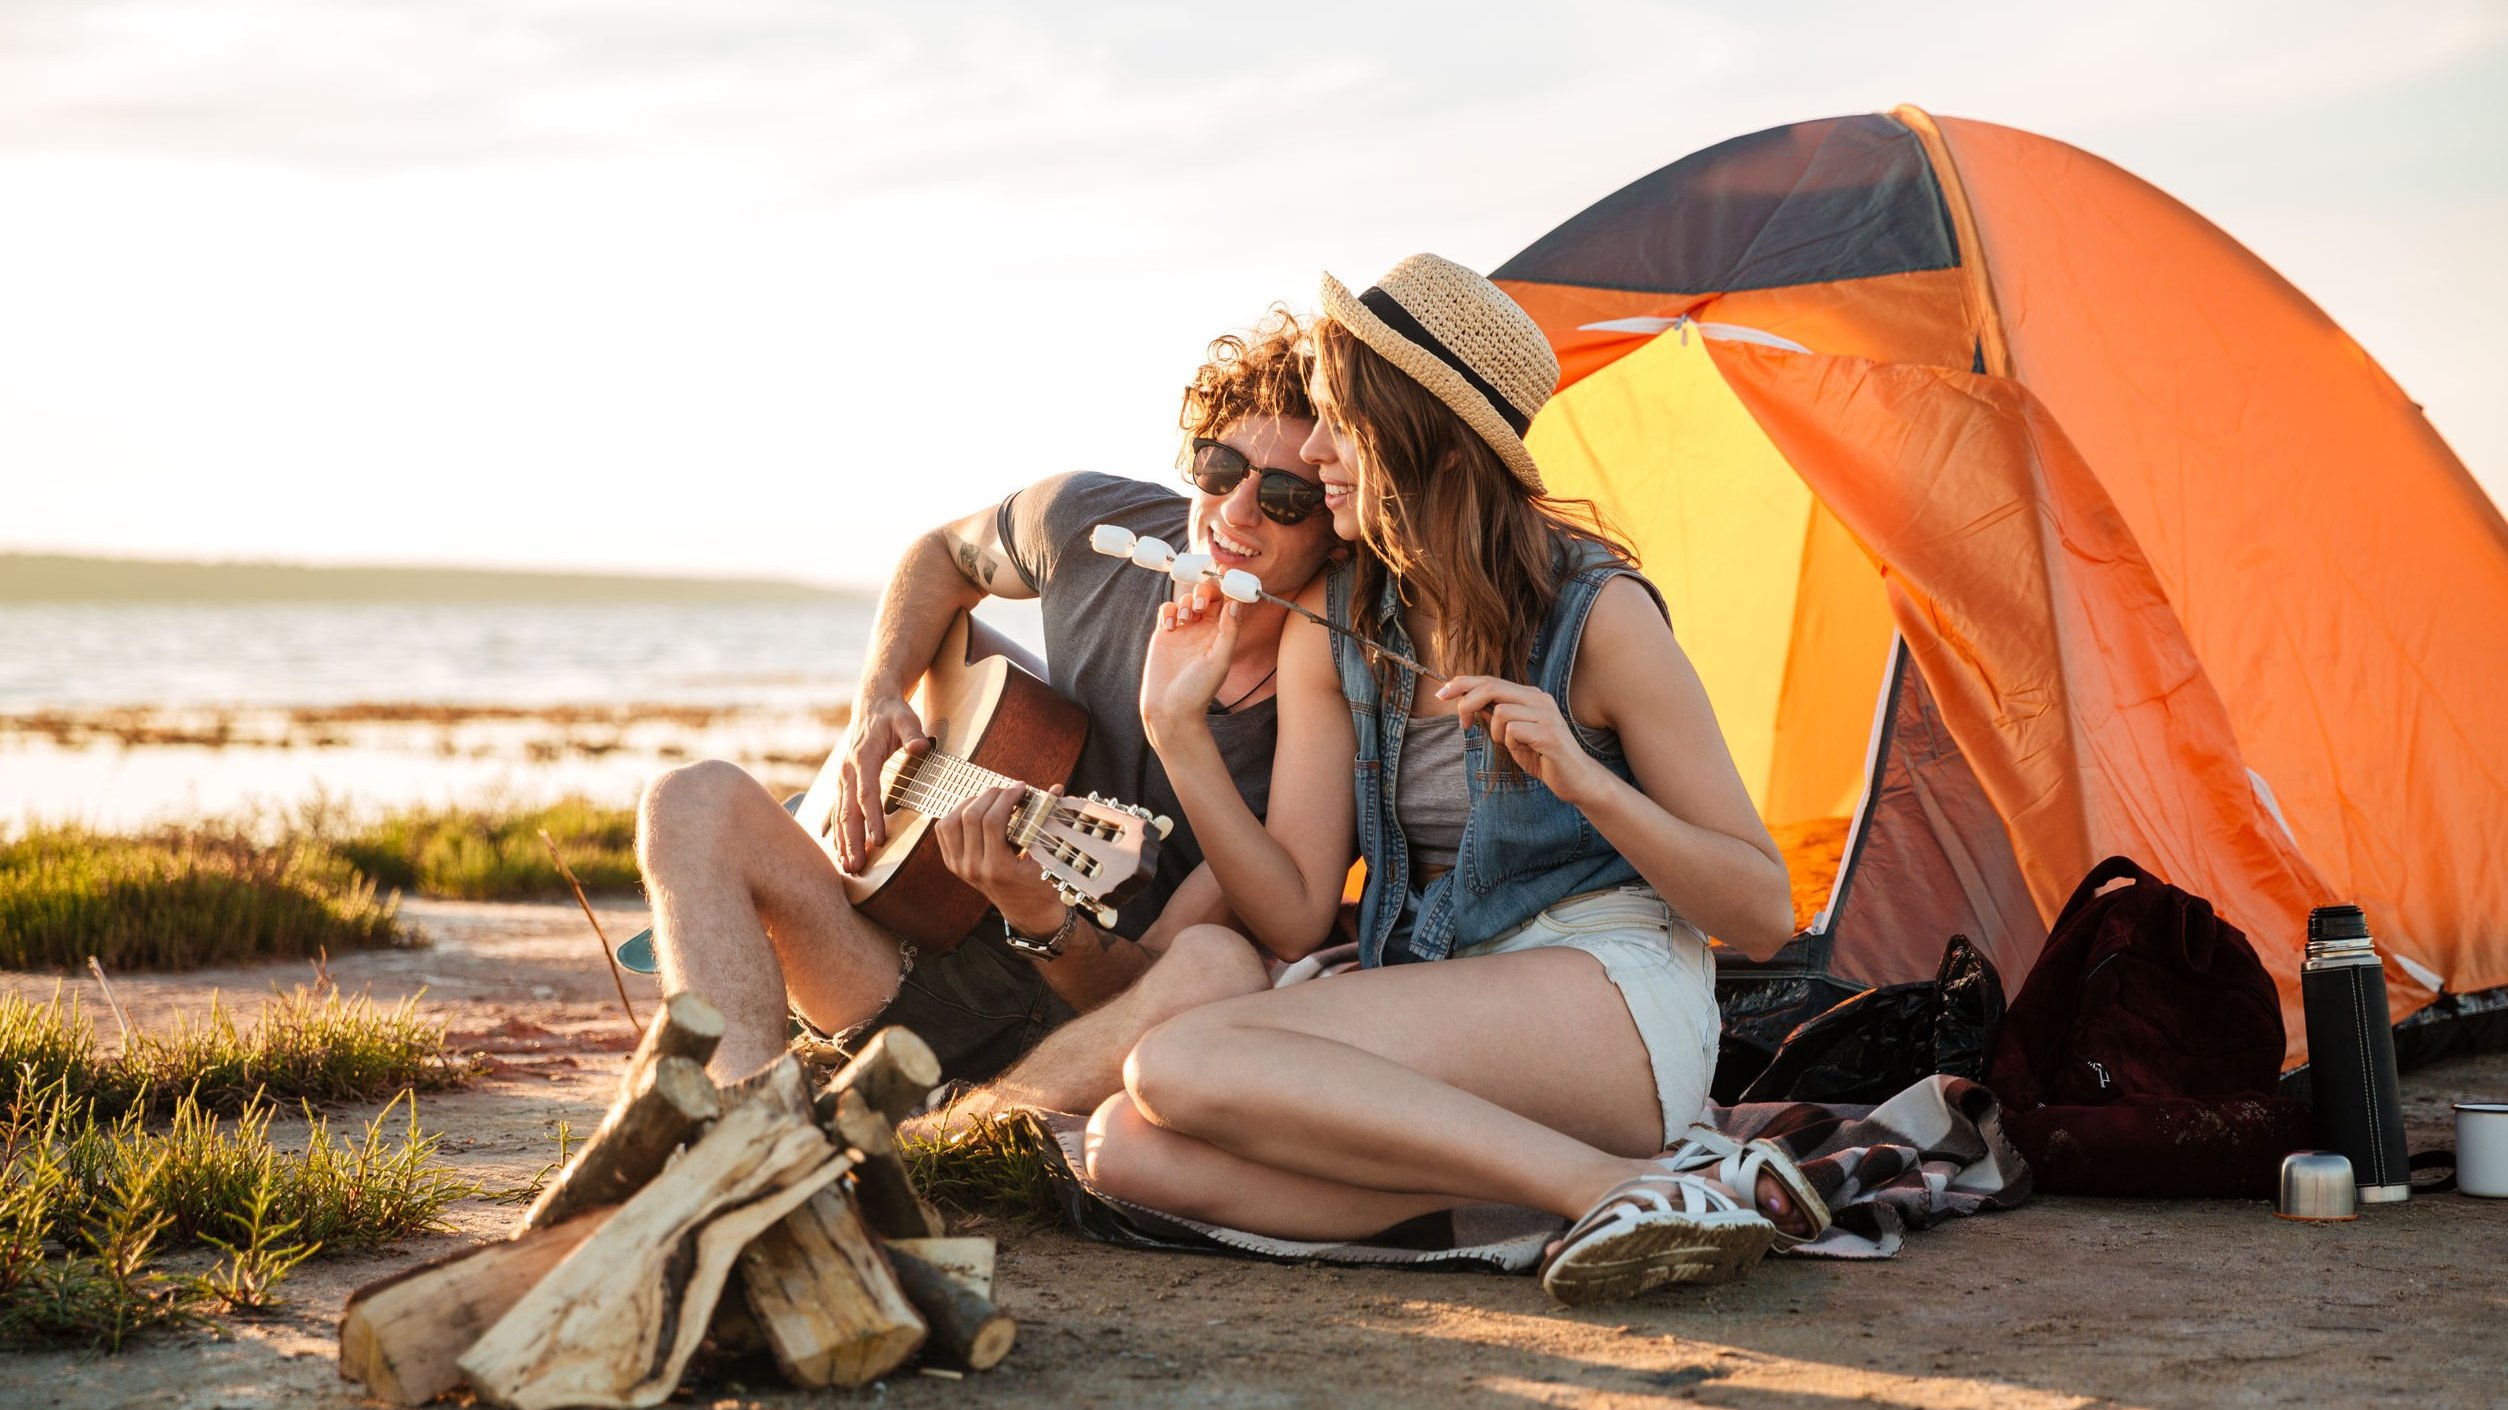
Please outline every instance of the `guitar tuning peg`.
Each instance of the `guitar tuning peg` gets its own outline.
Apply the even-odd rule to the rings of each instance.
[[[1103,929],[1110,929],[1116,924],[1117,912],[1113,907],[1100,904],[1093,907],[1093,912],[1097,925]]]
[[[1150,825],[1161,840],[1165,840],[1173,830],[1173,819],[1162,815],[1150,818]]]

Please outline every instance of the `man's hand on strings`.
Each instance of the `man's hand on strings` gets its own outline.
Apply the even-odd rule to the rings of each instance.
[[[883,771],[887,760],[900,749],[927,740],[921,723],[912,706],[900,697],[879,701],[858,701],[849,727],[833,815],[839,864],[846,873],[858,874],[866,867],[870,851],[886,841],[883,803]]]
[[[983,790],[935,821],[933,829],[944,862],[951,872],[984,894],[1014,928],[1027,935],[1048,936],[1062,924],[1063,904],[1051,884],[1044,880],[1039,865],[1010,842],[1008,834],[1015,812],[1027,791],[1013,784]],[[1051,793],[1058,799],[1063,791],[1058,786]]]

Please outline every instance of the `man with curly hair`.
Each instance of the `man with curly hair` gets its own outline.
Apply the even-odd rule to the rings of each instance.
[[[1249,950],[1169,953],[1170,937],[1225,912],[1193,838],[1181,824],[1162,846],[1156,878],[1107,931],[1065,905],[1005,837],[1015,790],[981,793],[937,825],[943,859],[997,910],[947,954],[917,954],[850,907],[838,867],[763,788],[737,766],[711,760],[669,771],[648,788],[639,814],[638,847],[666,989],[700,991],[721,1009],[728,1028],[711,1066],[726,1081],[752,1072],[784,1051],[788,1009],[833,1035],[903,1024],[933,1045],[949,1078],[982,1083],[1027,1054],[994,1095],[1083,1111],[1119,1086],[1121,1058],[1142,1031],[1184,1009],[1264,982]],[[1184,393],[1186,495],[1143,481],[1093,473],[1054,476],[920,537],[895,570],[878,608],[848,735],[836,821],[837,861],[858,872],[885,835],[878,794],[883,762],[925,732],[906,697],[956,615],[990,596],[1041,601],[1051,684],[1088,710],[1090,733],[1068,786],[1184,816],[1139,722],[1137,698],[1148,637],[1171,588],[1164,578],[1090,551],[1090,529],[1109,521],[1211,554],[1222,567],[1254,572],[1272,594],[1294,596],[1337,546],[1315,471],[1297,453],[1314,423],[1304,388],[1311,363],[1296,322],[1277,309],[1254,333],[1220,338]],[[1211,722],[1233,778],[1259,811],[1267,797],[1274,740],[1273,674],[1283,610],[1262,603],[1249,608]],[[1084,1013],[1086,1018],[1031,1055],[1045,1035]]]

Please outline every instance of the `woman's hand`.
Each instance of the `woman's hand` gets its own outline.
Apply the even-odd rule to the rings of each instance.
[[[1551,695],[1537,688],[1483,675],[1455,676],[1436,691],[1438,698],[1454,704],[1466,729],[1486,716],[1485,725],[1493,742],[1507,750],[1520,767],[1565,801],[1582,804],[1609,775],[1575,737]]]
[[[1230,670],[1239,627],[1236,604],[1221,604],[1208,584],[1198,584],[1177,594],[1177,600],[1161,605],[1158,625],[1151,637],[1143,670],[1140,701],[1141,719],[1154,749],[1183,730],[1203,726],[1209,706]]]

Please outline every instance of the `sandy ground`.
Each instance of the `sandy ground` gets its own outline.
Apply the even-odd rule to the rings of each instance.
[[[2055,1200],[1914,1235],[1898,1260],[1862,1266],[1777,1259],[1731,1287],[1573,1313],[1552,1307],[1528,1278],[1287,1267],[1106,1248],[1057,1229],[990,1226],[1002,1239],[999,1301],[1021,1321],[1018,1348],[997,1371],[958,1382],[908,1374],[850,1397],[893,1406],[1715,1405],[1750,1410],[1860,1403],[1899,1406],[2508,1406],[2508,1203],[2446,1194],[2339,1226],[2279,1222],[2262,1203]],[[425,1099],[420,1115],[462,1171],[496,1186],[524,1182],[551,1158],[559,1118],[586,1130],[605,1101],[628,1032],[581,915],[571,907],[412,903],[407,911],[436,941],[430,950],[350,956],[331,965],[337,981],[388,998],[412,992],[500,1066],[478,1089]],[[290,1283],[291,1306],[222,1337],[159,1338],[113,1359],[50,1354],[0,1357],[0,1406],[350,1406],[360,1399],[337,1375],[334,1322],[348,1293],[366,1280],[512,1226],[515,1208],[474,1200],[453,1211],[459,1232],[309,1265]],[[117,981],[132,1022],[155,1025],[222,988],[231,1001],[306,977],[296,966]],[[2444,1141],[2450,1099],[2508,1096],[2508,1055],[2456,1061],[2406,1078],[2415,1144]],[[826,1398],[718,1382],[682,1394],[695,1405],[816,1405]],[[51,977],[3,975],[6,988],[48,993]],[[639,912],[604,914],[614,936],[641,924]],[[635,1002],[652,1003],[651,981],[635,981]]]

